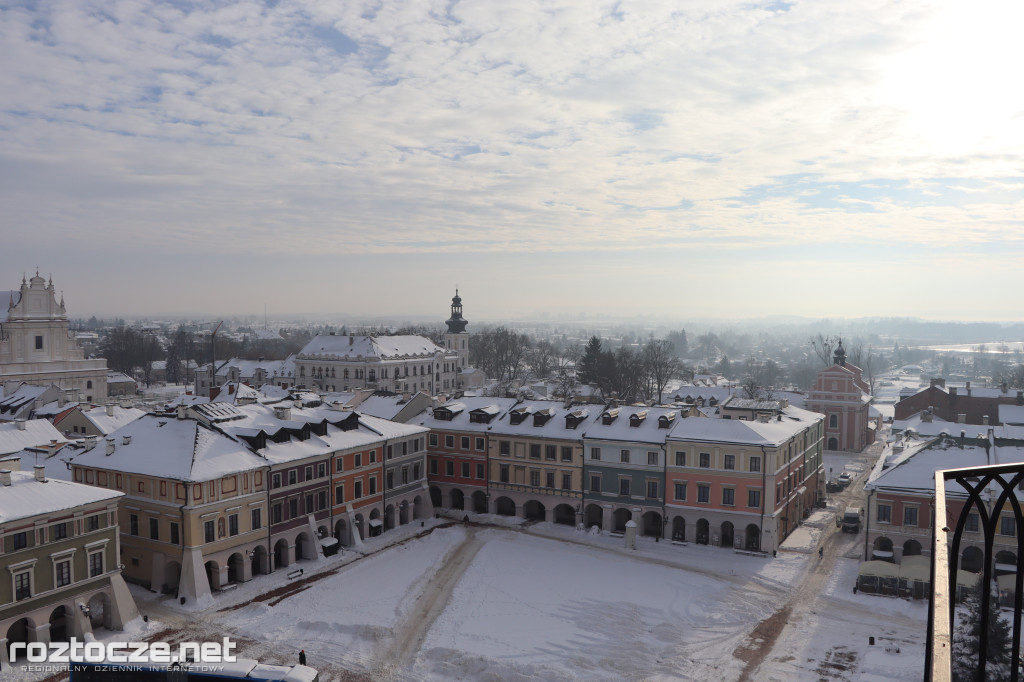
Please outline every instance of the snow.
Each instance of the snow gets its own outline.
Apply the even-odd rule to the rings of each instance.
[[[58,446],[66,444],[67,440],[50,422],[43,419],[33,419],[22,422],[25,429],[20,429],[17,422],[0,421],[0,457],[21,451],[28,448],[45,448],[49,446],[51,441],[56,440]]]
[[[14,471],[10,473],[11,485],[0,486],[0,523],[7,523],[11,521],[102,502],[113,502],[124,493],[74,483],[63,480],[48,479],[44,482],[36,481],[34,472]]]

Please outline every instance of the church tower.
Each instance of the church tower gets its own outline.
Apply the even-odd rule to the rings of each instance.
[[[465,330],[468,323],[462,316],[462,300],[456,288],[455,296],[452,298],[450,319],[446,320],[447,330],[443,337],[446,350],[458,353],[459,370],[469,367],[469,340],[470,334]]]

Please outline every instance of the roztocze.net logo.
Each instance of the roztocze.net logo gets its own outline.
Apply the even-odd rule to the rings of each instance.
[[[65,664],[79,662],[121,664],[165,664],[188,661],[196,664],[217,663],[234,663],[237,657],[231,652],[238,645],[225,636],[222,642],[184,642],[174,645],[164,642],[84,642],[72,637],[69,642],[53,642],[49,644],[16,642],[9,645],[11,660],[19,659],[23,653],[29,663]]]

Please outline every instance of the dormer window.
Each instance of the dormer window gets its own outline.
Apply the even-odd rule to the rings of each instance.
[[[648,411],[644,410],[630,415],[629,419],[631,427],[637,427],[641,425],[646,419],[648,415]]]
[[[519,425],[528,417],[532,410],[529,406],[522,406],[509,412],[509,420],[511,425]]]
[[[540,427],[547,423],[547,421],[553,417],[555,412],[554,408],[547,408],[537,412],[534,416],[533,427]]]
[[[619,414],[619,408],[614,408],[604,412],[602,416],[602,425],[608,425],[612,424]]]
[[[670,427],[674,422],[677,416],[677,411],[672,411],[662,415],[658,419],[658,424],[659,428],[666,429]]]
[[[568,413],[565,417],[567,429],[575,430],[586,418],[588,413],[586,409],[581,408]]]
[[[492,404],[485,407],[475,409],[470,412],[470,423],[482,423],[487,424],[500,412],[500,408],[496,405]]]

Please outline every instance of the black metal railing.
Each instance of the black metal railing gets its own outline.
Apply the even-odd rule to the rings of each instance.
[[[976,679],[984,680],[988,659],[989,615],[992,608],[999,609],[999,593],[993,605],[991,587],[996,561],[995,538],[1005,512],[1011,512],[1016,542],[1016,557],[1011,638],[1011,681],[1020,681],[1020,647],[1024,569],[1024,517],[1015,492],[1024,481],[1024,463],[935,471],[935,518],[932,541],[932,598],[929,606],[925,680],[929,682],[947,682],[952,679],[952,646],[961,544],[970,514],[976,514],[983,547],[983,559],[979,585],[980,625]],[[954,516],[947,503],[952,500],[963,503],[959,513]],[[947,482],[956,482],[963,490],[946,492]]]

